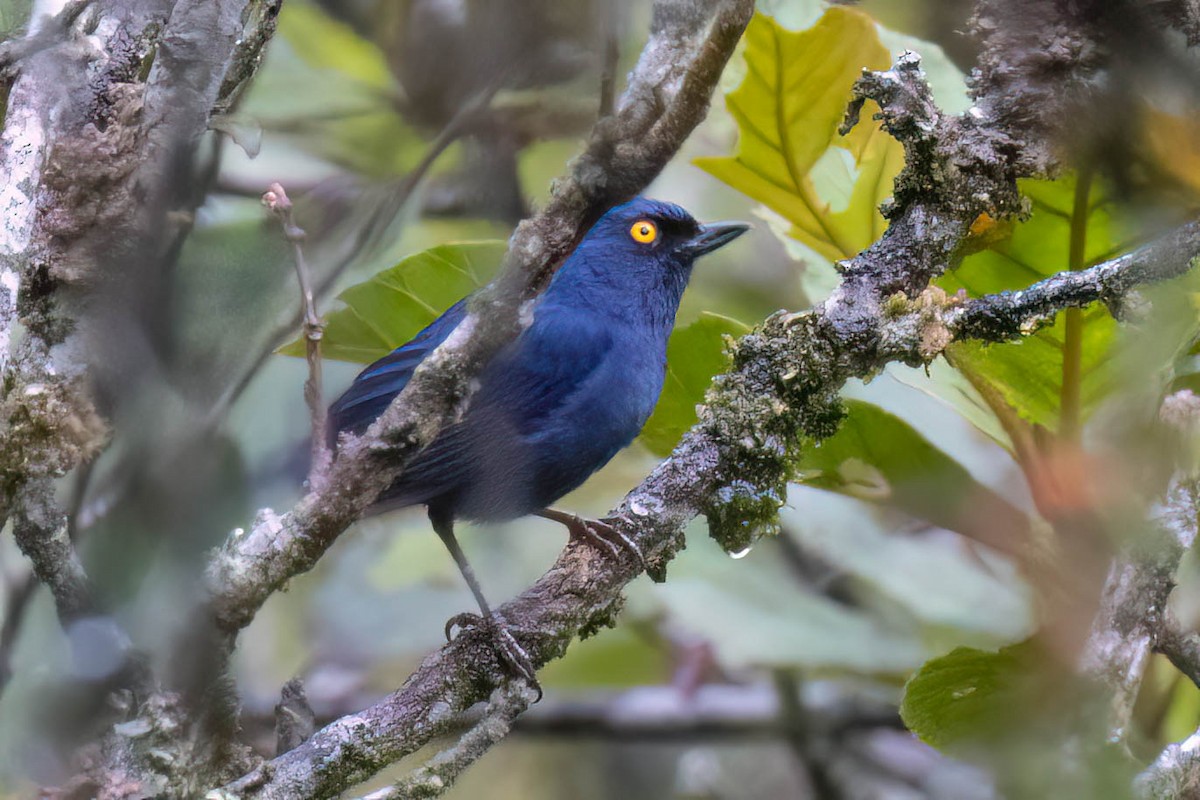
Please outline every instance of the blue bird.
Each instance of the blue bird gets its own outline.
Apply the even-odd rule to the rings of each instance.
[[[532,323],[485,366],[462,420],[440,433],[379,498],[373,511],[425,504],[433,527],[446,545],[475,596],[505,662],[536,687],[531,660],[492,611],[452,531],[455,519],[498,523],[534,513],[565,524],[574,538],[584,538],[618,556],[617,543],[642,558],[635,544],[607,524],[548,508],[582,483],[636,437],[655,407],[665,376],[667,341],[695,259],[730,242],[750,227],[740,222],[701,224],[677,205],[638,197],[605,213],[591,228],[532,305]],[[331,446],[341,432],[363,434],[407,384],[417,366],[460,325],[466,314],[466,299],[458,302],[406,344],[366,368],[328,411]],[[459,615],[446,624],[465,626],[474,615]]]

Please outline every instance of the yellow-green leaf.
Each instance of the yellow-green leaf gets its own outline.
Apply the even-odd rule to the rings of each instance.
[[[408,257],[364,282],[348,288],[338,296],[346,306],[327,315],[321,351],[325,358],[369,364],[404,344],[452,305],[487,281],[499,266],[506,249],[505,241],[480,241],[441,245]],[[280,349],[283,355],[304,356],[304,342],[298,339]]]
[[[775,211],[791,223],[789,234],[829,261],[847,258],[868,246],[882,234],[886,224],[877,207],[891,193],[892,179],[903,163],[902,147],[870,121],[875,106],[868,103],[859,125],[844,138],[836,132],[851,96],[851,88],[863,69],[886,69],[890,56],[880,42],[873,20],[862,12],[842,7],[830,7],[812,28],[799,32],[788,31],[767,15],[757,14],[746,31],[746,78],[725,100],[740,129],[734,156],[696,159],[697,165]],[[841,202],[833,203],[817,190],[820,183],[842,192]]]

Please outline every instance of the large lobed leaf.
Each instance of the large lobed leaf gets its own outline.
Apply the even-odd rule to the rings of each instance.
[[[851,9],[833,6],[811,28],[798,32],[788,31],[770,17],[757,13],[745,33],[747,74],[738,88],[725,97],[727,107],[739,125],[739,140],[734,156],[696,159],[697,165],[772,209],[791,223],[789,234],[829,261],[847,258],[874,242],[886,227],[877,206],[891,193],[892,179],[904,162],[902,147],[869,121],[874,105],[868,102],[863,122],[844,137],[836,133],[850,99],[852,86],[864,68],[886,70],[890,59],[869,16]],[[834,189],[835,203],[823,198],[817,183]]]

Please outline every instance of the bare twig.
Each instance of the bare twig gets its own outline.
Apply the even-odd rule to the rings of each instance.
[[[320,344],[324,328],[323,322],[316,309],[310,271],[305,260],[303,248],[306,233],[294,221],[292,203],[281,183],[272,183],[262,198],[262,202],[280,222],[284,237],[292,247],[293,259],[301,296],[301,310],[308,368],[308,377],[304,389],[304,397],[310,413],[311,427],[311,459],[310,476],[319,476],[324,472],[329,456],[326,438],[326,416],[322,398],[322,389]]]
[[[605,3],[600,11],[603,17],[604,54],[601,75],[599,109],[598,114],[600,118],[611,116],[614,112],[616,91],[616,75],[619,57],[619,18],[622,10],[618,3]]]
[[[388,197],[377,205],[368,220],[359,225],[349,247],[333,267],[324,273],[314,288],[314,299],[318,302],[330,292],[346,269],[364,254],[372,252],[384,232],[423,181],[429,170],[443,153],[462,136],[476,116],[487,109],[496,90],[493,86],[458,111],[429,145],[418,164],[392,189]],[[302,310],[271,331],[263,340],[264,344],[236,379],[213,404],[206,419],[207,428],[214,428],[223,420],[271,355],[303,322]]]

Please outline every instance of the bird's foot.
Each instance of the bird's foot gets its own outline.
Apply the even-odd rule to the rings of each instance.
[[[642,570],[646,569],[645,557],[639,545],[631,538],[604,520],[590,519],[571,515],[572,520],[564,522],[572,539],[583,541],[606,551],[615,559],[619,559],[621,548],[633,555]]]
[[[536,677],[536,671],[528,653],[516,639],[506,625],[494,615],[485,617],[474,613],[464,612],[451,617],[446,623],[444,632],[448,642],[455,638],[454,628],[458,628],[460,632],[472,628],[486,631],[491,635],[493,644],[502,664],[515,676],[522,679],[537,692],[536,702],[542,698],[543,691]]]

